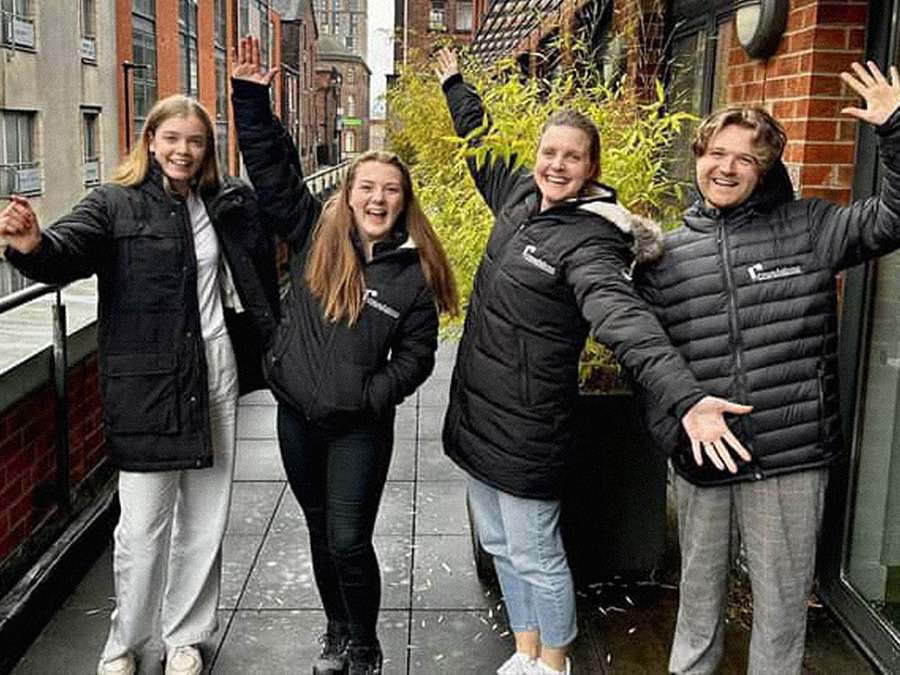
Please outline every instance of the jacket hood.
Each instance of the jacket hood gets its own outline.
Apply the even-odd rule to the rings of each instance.
[[[632,250],[637,264],[643,264],[657,259],[662,256],[664,238],[661,226],[656,222],[648,218],[632,213],[616,201],[607,201],[600,199],[584,201],[578,208],[598,215],[614,225],[621,231],[629,235],[633,238]]]

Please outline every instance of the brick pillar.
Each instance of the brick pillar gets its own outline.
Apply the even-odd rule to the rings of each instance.
[[[838,77],[839,72],[849,68],[851,61],[862,61],[864,57],[868,4],[865,0],[792,0],[786,30],[776,54],[766,61],[750,60],[733,37],[728,53],[728,102],[761,104],[784,124],[789,139],[784,158],[795,185],[805,197],[818,196],[841,203],[848,202],[851,194],[857,123],[851,118],[840,113],[841,109],[857,100],[856,95]]]

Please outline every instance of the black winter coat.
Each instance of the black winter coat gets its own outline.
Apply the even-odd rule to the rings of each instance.
[[[481,169],[469,163],[475,183],[496,218],[484,256],[477,271],[452,380],[449,406],[443,430],[444,451],[468,473],[499,490],[525,498],[558,499],[575,445],[573,416],[578,392],[578,360],[588,334],[610,346],[628,371],[659,395],[664,408],[680,417],[704,395],[646,304],[638,296],[631,282],[634,238],[625,231],[642,224],[616,204],[613,191],[599,186],[595,197],[539,211],[541,196],[531,175],[490,157]],[[463,138],[481,125],[484,115],[479,96],[456,75],[443,85],[457,134]]]
[[[734,418],[729,425],[754,458],[748,463],[740,462],[737,476],[694,463],[689,442],[676,419],[645,395],[644,420],[658,447],[670,453],[675,468],[685,479],[702,486],[765,478],[780,474],[825,466],[839,458],[843,449],[838,401],[836,272],[900,247],[900,114],[896,114],[878,130],[884,171],[881,195],[843,207],[820,199],[795,200],[785,167],[779,161],[748,201],[731,210],[720,211],[697,204],[686,212],[683,226],[667,235],[663,259],[637,274],[641,293],[654,307],[664,327],[704,389],[717,396],[754,406],[753,413]]]
[[[130,471],[161,471],[212,466],[205,348],[201,332],[197,291],[196,261],[190,216],[183,200],[166,192],[158,164],[152,161],[148,179],[136,188],[107,183],[91,192],[69,213],[44,231],[39,249],[25,256],[8,247],[6,259],[28,277],[48,283],[63,284],[96,274],[98,278],[98,348],[101,392],[109,458],[115,467]],[[225,318],[238,363],[238,375],[241,393],[265,386],[261,370],[263,347],[276,326],[278,305],[273,242],[259,225],[254,192],[246,185],[230,178],[217,194],[202,195],[245,312],[225,308]]]
[[[437,345],[438,315],[435,299],[425,280],[418,252],[399,222],[392,240],[375,244],[372,260],[367,262],[356,239],[366,286],[366,304],[357,322],[351,328],[346,321],[334,322],[326,320],[321,302],[310,292],[303,279],[303,270],[321,205],[304,184],[295,146],[281,124],[271,114],[267,87],[239,80],[232,80],[235,119],[241,153],[267,221],[292,246],[290,290],[283,300],[284,315],[266,359],[268,381],[279,400],[299,408],[306,418],[319,424],[342,425],[353,419],[372,420],[393,413],[394,407],[419,386],[432,372]]]

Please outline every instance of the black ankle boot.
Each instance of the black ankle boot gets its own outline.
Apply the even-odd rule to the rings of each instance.
[[[319,638],[322,647],[322,651],[313,666],[313,675],[343,675],[346,671],[348,660],[348,635],[345,627],[337,627],[329,624],[327,632]]]
[[[361,645],[350,643],[349,648],[348,675],[382,675],[382,652],[380,646],[377,642],[373,645]]]

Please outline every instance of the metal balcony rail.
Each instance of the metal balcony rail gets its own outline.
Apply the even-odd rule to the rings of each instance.
[[[69,481],[68,404],[68,383],[67,379],[68,367],[68,348],[66,322],[66,308],[62,300],[62,286],[38,283],[4,297],[0,298],[0,315],[45,295],[55,293],[56,297],[52,310],[52,380],[54,385],[55,407],[56,470],[55,485],[55,494],[59,507],[67,511],[71,509],[71,495]]]

